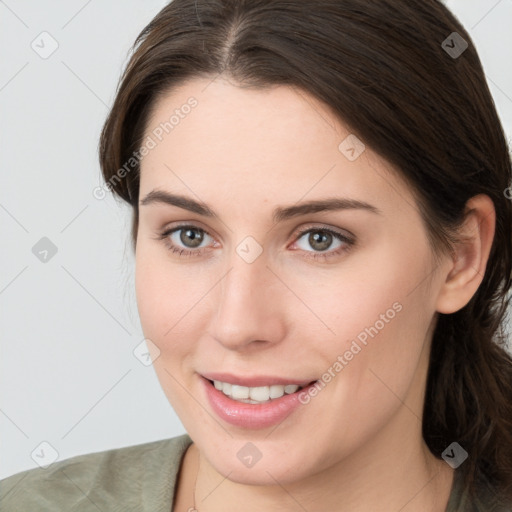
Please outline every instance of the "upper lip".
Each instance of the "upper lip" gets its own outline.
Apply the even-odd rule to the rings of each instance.
[[[224,382],[247,387],[255,387],[275,385],[283,385],[294,384],[300,386],[304,386],[314,381],[314,379],[302,380],[291,378],[286,378],[274,376],[257,375],[253,376],[238,376],[227,373],[213,373],[205,373],[201,374],[205,379]]]

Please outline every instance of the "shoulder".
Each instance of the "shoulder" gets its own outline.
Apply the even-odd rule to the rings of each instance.
[[[77,456],[53,463],[45,469],[35,468],[15,474],[0,481],[0,508],[3,512],[46,511],[131,510],[146,511],[169,510],[174,493],[174,485],[183,455],[192,441],[187,433],[173,438]]]

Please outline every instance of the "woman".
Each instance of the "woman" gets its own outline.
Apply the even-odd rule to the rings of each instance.
[[[141,322],[158,379],[188,433],[176,438],[67,459],[43,471],[30,470],[2,481],[2,510],[152,510],[197,511],[266,510],[421,511],[512,510],[512,360],[506,349],[505,322],[511,279],[511,164],[503,132],[470,35],[439,1],[285,0],[174,0],[140,33],[101,136],[100,161],[107,188],[132,206],[137,300]]]

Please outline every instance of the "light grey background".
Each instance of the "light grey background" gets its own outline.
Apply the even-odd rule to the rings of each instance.
[[[121,72],[129,57],[128,50],[138,33],[165,4],[164,0],[98,0],[48,1],[0,0],[0,45],[2,56],[0,74],[1,177],[0,198],[1,251],[0,274],[0,478],[49,462],[56,450],[58,459],[170,437],[185,432],[162,391],[151,366],[145,366],[132,354],[143,338],[138,318],[133,287],[133,258],[129,242],[130,215],[128,209],[108,196],[98,201],[91,192],[101,183],[97,154],[98,139]],[[446,2],[469,30],[478,50],[509,141],[512,135],[512,0],[454,0]],[[50,238],[58,252],[44,264],[32,253],[32,248],[42,237]],[[51,49],[52,38],[59,44],[57,50],[45,60],[31,48],[32,41],[40,53]],[[39,36],[44,30],[52,36]]]

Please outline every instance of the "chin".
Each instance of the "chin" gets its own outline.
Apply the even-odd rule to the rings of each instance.
[[[234,482],[247,485],[264,485],[289,484],[301,479],[307,478],[313,470],[305,465],[305,461],[311,460],[307,454],[298,450],[284,452],[281,441],[270,442],[270,440],[260,441],[250,441],[251,436],[247,435],[245,439],[227,438],[218,444],[212,443],[212,439],[201,436],[205,443],[202,447],[201,438],[196,444],[215,471]],[[253,461],[248,455],[253,454]]]

